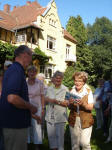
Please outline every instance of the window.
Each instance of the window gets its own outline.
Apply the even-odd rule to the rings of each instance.
[[[16,38],[16,42],[24,42],[25,40],[25,34],[21,34],[23,35],[17,35]]]
[[[68,59],[70,55],[70,45],[67,44],[66,47],[66,58]]]
[[[55,46],[56,40],[53,38],[49,36],[47,38],[47,49],[54,50],[55,50]]]
[[[43,66],[45,65],[41,65],[40,68],[40,73],[46,74],[45,75],[46,78],[51,78],[54,72],[54,66],[49,64],[50,65]]]
[[[52,27],[56,27],[56,21],[55,21],[50,18],[49,21],[49,25],[54,26]]]
[[[40,73],[43,73],[44,75],[45,71],[45,66],[42,66],[41,64],[40,69]]]

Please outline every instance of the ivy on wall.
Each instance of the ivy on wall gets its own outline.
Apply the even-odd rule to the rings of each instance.
[[[48,59],[52,59],[52,58],[48,56],[38,48],[35,48],[34,51],[33,56],[33,60],[38,59],[39,61],[40,66],[41,65],[45,64],[50,60]]]
[[[0,41],[0,67],[2,67],[5,61],[5,60],[9,60],[13,61],[14,57],[14,51],[16,47],[16,46],[11,45],[10,43],[4,43]]]
[[[5,61],[5,60],[9,60],[13,61],[14,57],[14,51],[17,47],[18,46],[14,46],[9,43],[4,43],[0,41],[0,67],[3,67],[3,65]],[[48,59],[52,59],[52,58],[48,56],[38,48],[35,48],[34,51],[32,59],[35,60],[35,59],[39,60],[39,64],[41,65],[45,64],[50,60]]]

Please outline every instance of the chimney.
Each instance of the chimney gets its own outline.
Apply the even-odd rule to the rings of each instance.
[[[9,4],[5,4],[4,7],[4,12],[9,13],[10,11],[10,5]]]
[[[13,11],[18,7],[14,6],[13,9]]]
[[[27,1],[27,5],[30,5],[31,3],[31,1]]]

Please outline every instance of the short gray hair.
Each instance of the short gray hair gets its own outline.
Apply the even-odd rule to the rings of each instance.
[[[38,70],[36,66],[35,65],[31,65],[27,68],[27,72],[31,71],[35,71],[38,72]]]
[[[56,71],[53,76],[54,79],[56,77],[59,76],[62,78],[64,77],[64,74],[62,72],[58,71]]]
[[[15,49],[14,53],[14,57],[16,57],[20,55],[21,54],[26,52],[27,54],[32,55],[32,51],[31,50],[28,46],[24,45],[20,45],[19,47]]]

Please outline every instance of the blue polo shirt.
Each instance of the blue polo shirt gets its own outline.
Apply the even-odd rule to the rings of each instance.
[[[19,96],[23,98],[25,101],[29,101],[28,94],[28,89],[24,72],[22,65],[17,62],[14,62],[8,69],[5,73],[4,75],[3,84],[2,92],[0,102],[0,127],[3,128],[28,128],[26,127],[30,126],[31,116],[30,111],[26,109],[20,109],[16,107],[8,102],[7,97],[10,94],[14,94]]]

